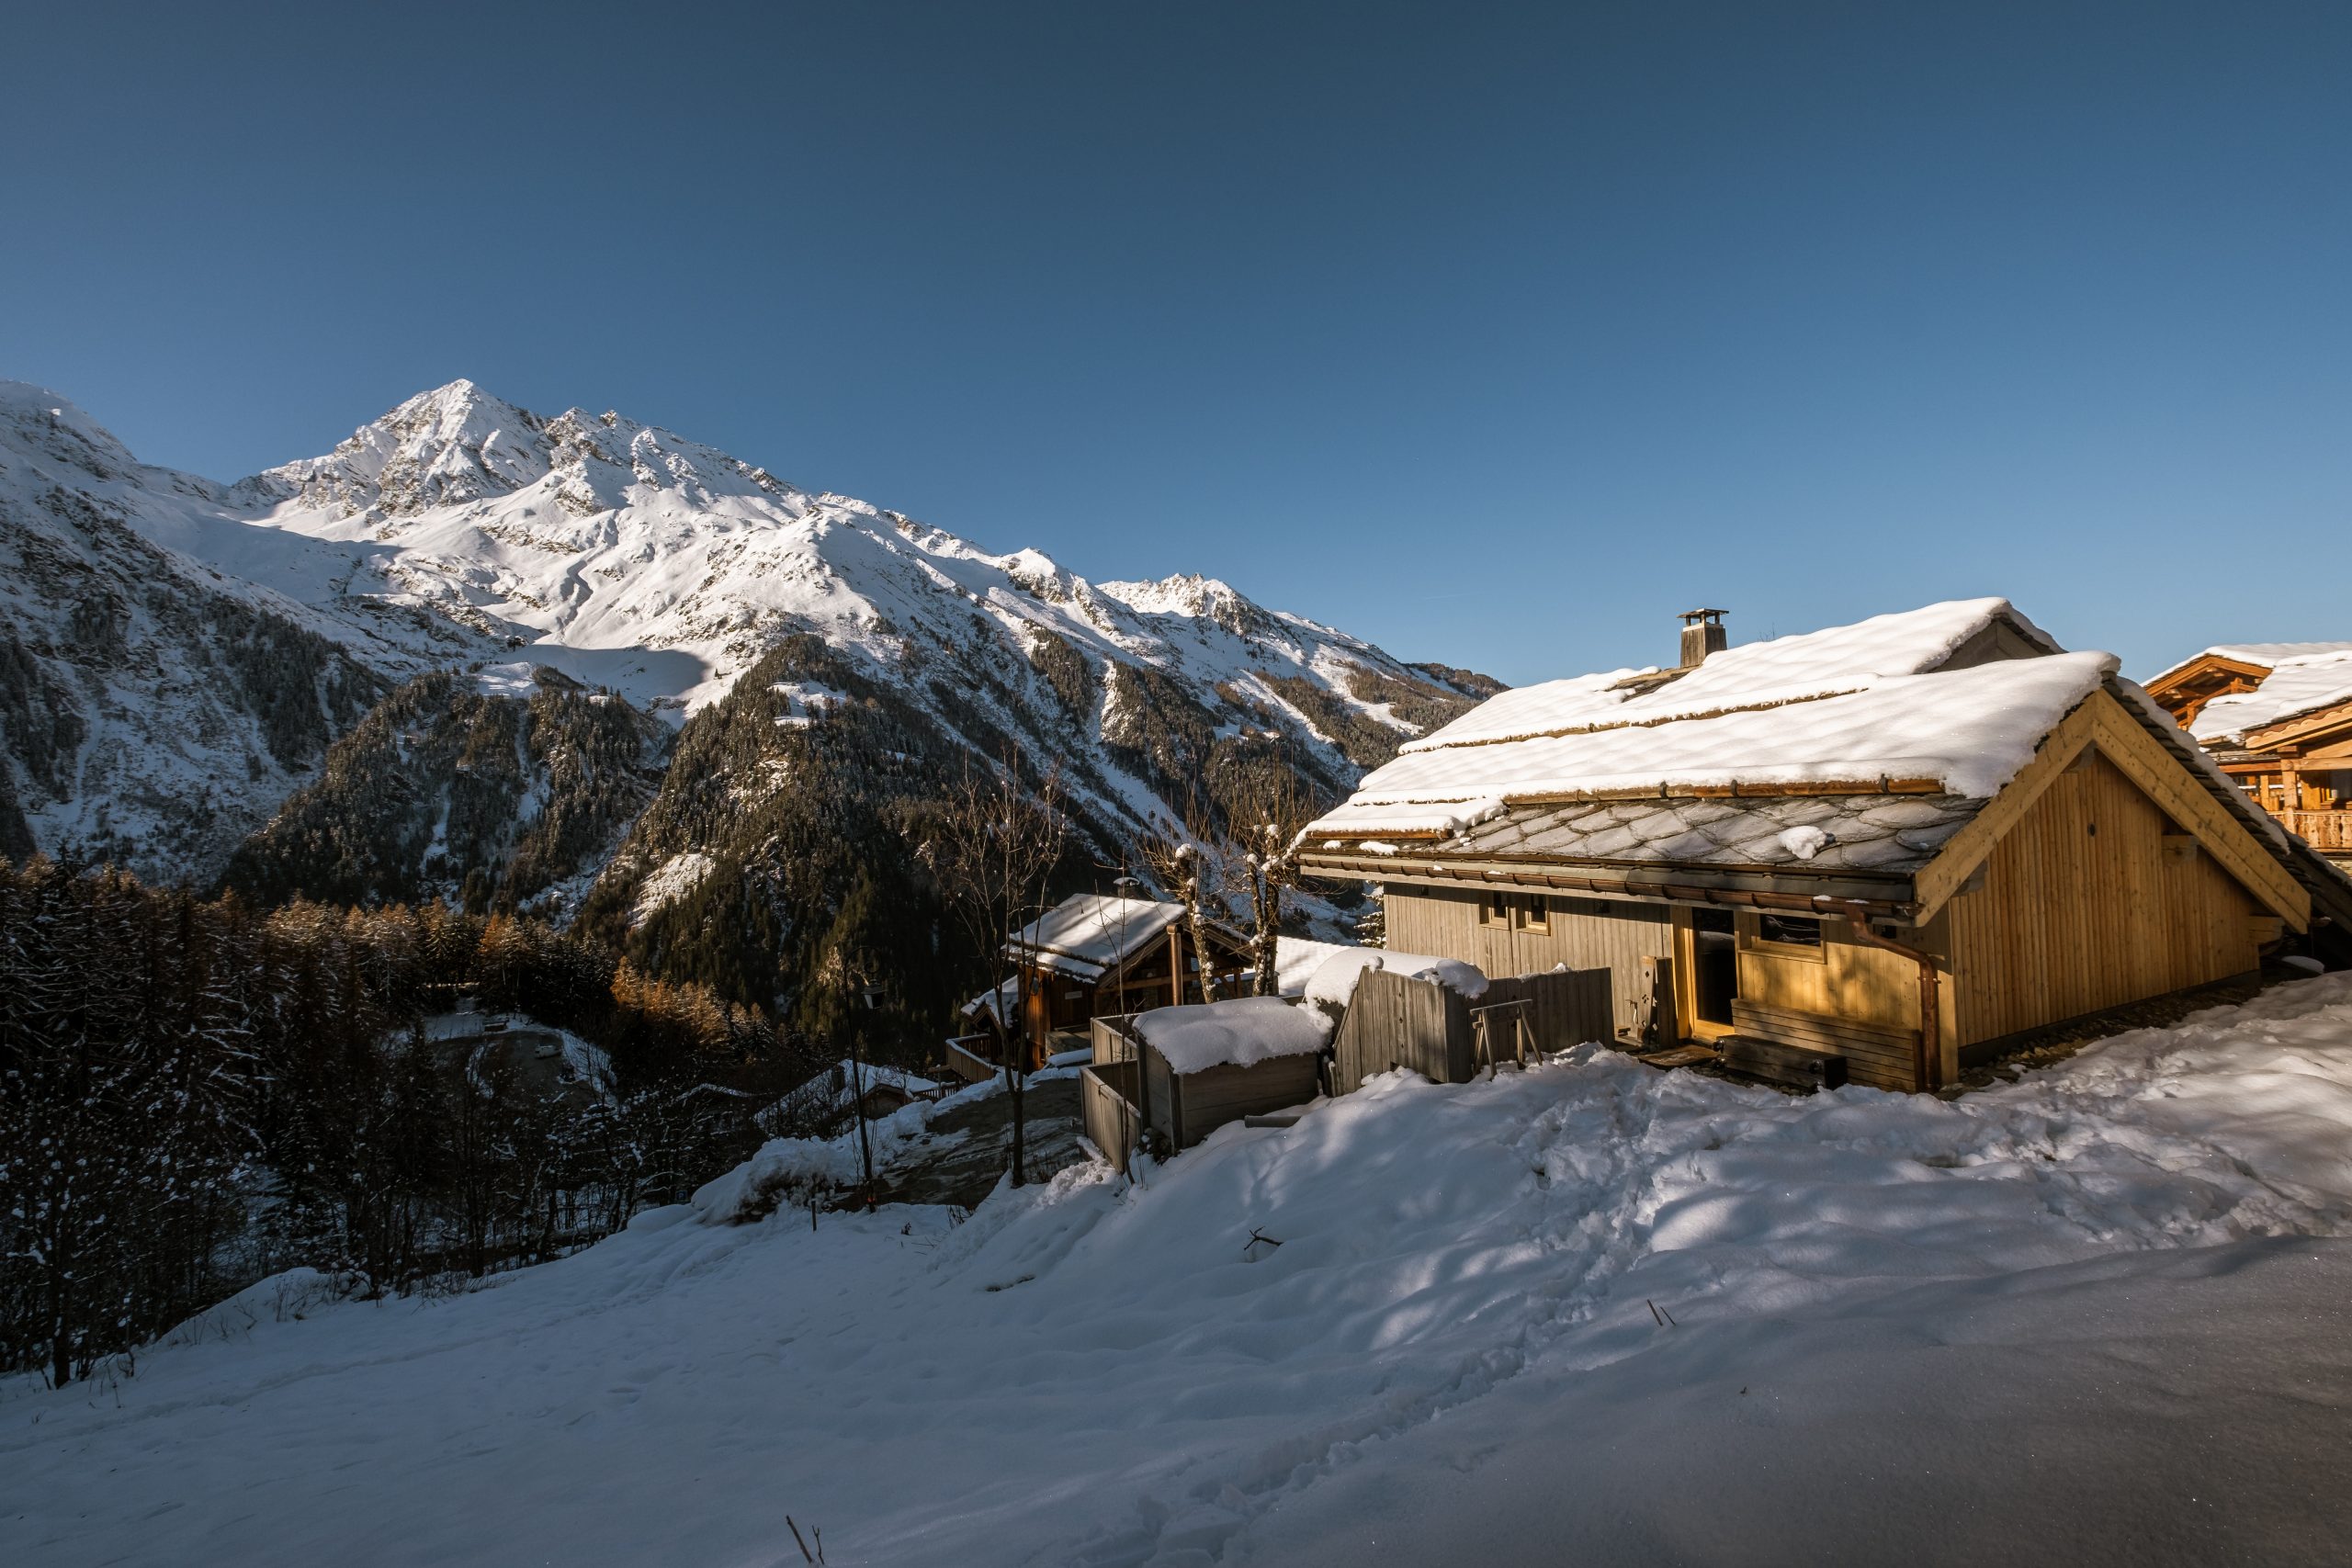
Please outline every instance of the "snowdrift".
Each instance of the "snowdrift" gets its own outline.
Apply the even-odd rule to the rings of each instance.
[[[698,1225],[687,1207],[653,1213],[586,1253],[448,1301],[336,1304],[151,1352],[108,1398],[16,1388],[1,1405],[0,1520],[30,1561],[222,1563],[369,1555],[390,1562],[741,1563],[797,1561],[783,1516],[823,1528],[831,1562],[898,1564],[1527,1562],[2328,1562],[2352,1521],[2339,1471],[2352,1377],[2352,977],[2328,977],[2097,1045],[2060,1066],[1949,1103],[1851,1089],[1803,1100],[1648,1068],[1595,1048],[1461,1087],[1387,1077],[1281,1131],[1228,1127],[1133,1186],[1096,1167],[994,1197],[961,1225],[933,1209]],[[797,1159],[763,1151],[734,1191],[765,1186]]]

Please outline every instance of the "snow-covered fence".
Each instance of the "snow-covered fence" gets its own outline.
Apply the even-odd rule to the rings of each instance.
[[[1357,980],[1338,1031],[1334,1057],[1332,1092],[1351,1093],[1367,1077],[1400,1067],[1410,1068],[1437,1082],[1464,1082],[1493,1062],[1515,1058],[1526,1048],[1540,1054],[1614,1037],[1611,972],[1606,968],[1551,971],[1488,981],[1475,998],[1457,986],[1381,968],[1367,968]]]

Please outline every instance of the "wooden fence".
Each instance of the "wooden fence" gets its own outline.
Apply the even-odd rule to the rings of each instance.
[[[1143,1121],[1135,1100],[1138,1066],[1133,1060],[1095,1063],[1081,1069],[1080,1076],[1081,1126],[1087,1139],[1112,1164],[1123,1169],[1137,1143]]]
[[[1361,976],[1339,1029],[1334,1049],[1331,1092],[1352,1093],[1366,1077],[1404,1066],[1438,1082],[1465,1082],[1484,1066],[1613,1038],[1615,1019],[1610,971],[1605,968],[1534,974],[1491,981],[1485,994],[1471,1001],[1432,981],[1408,978],[1385,970],[1368,970]]]

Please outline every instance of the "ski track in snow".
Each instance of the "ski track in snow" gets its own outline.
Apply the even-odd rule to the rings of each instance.
[[[1936,1449],[1938,1423],[1903,1411],[2020,1401],[2048,1463],[2089,1464],[2064,1423],[2123,1402],[2150,1407],[2109,1434],[2102,1454],[2261,1395],[2259,1430],[2196,1462],[2298,1481],[2293,1454],[2341,1455],[2352,1403],[2351,1249],[2281,1252],[2259,1238],[2352,1235],[2352,976],[2279,986],[2252,1004],[2097,1044],[2062,1066],[1949,1103],[1851,1089],[1803,1100],[1648,1068],[1591,1047],[1536,1070],[1446,1089],[1391,1075],[1281,1131],[1230,1127],[1131,1187],[1095,1167],[992,1199],[962,1226],[926,1208],[720,1224],[688,1206],[654,1212],[589,1252],[447,1299],[334,1304],[277,1322],[261,1288],[141,1356],[135,1378],[52,1393],[18,1382],[0,1400],[0,1549],[38,1563],[292,1562],[769,1564],[797,1561],[783,1515],[824,1529],[834,1563],[1173,1563],[1388,1560],[1377,1541],[1421,1535],[1413,1561],[1441,1560],[1478,1531],[1616,1530],[1597,1560],[1690,1561],[1671,1541],[1745,1481],[1699,1466],[1656,1488],[1628,1483],[1614,1433],[1646,1426],[1650,1442],[1758,1443],[1789,1471],[1781,1489],[1879,1461],[1840,1446],[1856,1422],[1954,1488],[2007,1463],[2011,1443]],[[2055,1507],[2028,1478],[2007,1484],[2022,1517]],[[2205,1540],[2156,1506],[2147,1517],[2188,1550]],[[1538,1452],[1556,1456],[1533,1486],[1509,1478]],[[1246,1259],[1253,1226],[1283,1245]]]

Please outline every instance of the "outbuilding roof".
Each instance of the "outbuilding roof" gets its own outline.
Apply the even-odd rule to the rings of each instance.
[[[1183,915],[1182,906],[1170,902],[1080,893],[1069,898],[1009,936],[1005,955],[1017,959],[1033,958],[1042,966],[1087,980],[1098,978],[1163,935]]]

